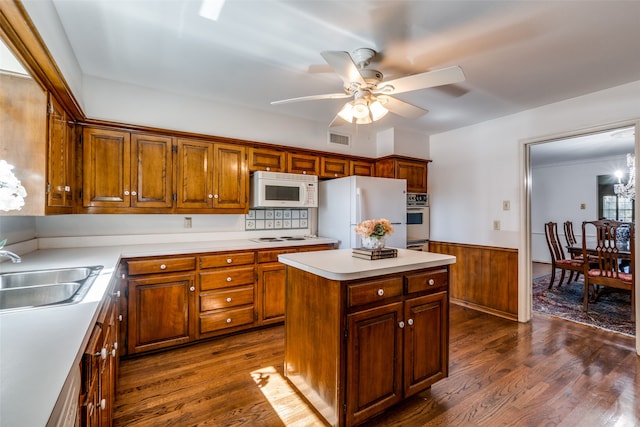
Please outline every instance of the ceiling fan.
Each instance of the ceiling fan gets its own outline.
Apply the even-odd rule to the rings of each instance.
[[[348,123],[363,124],[369,124],[382,118],[390,111],[401,116],[412,119],[422,116],[429,111],[392,97],[391,95],[460,82],[466,79],[460,66],[453,66],[422,73],[407,76],[388,81],[383,81],[383,75],[380,71],[367,68],[371,60],[377,54],[373,49],[361,48],[354,51],[351,55],[347,52],[341,51],[324,51],[320,53],[325,60],[343,80],[344,92],[306,96],[287,99],[271,102],[272,105],[313,100],[353,98],[353,100],[346,103],[331,123],[331,127],[345,124],[342,120]]]

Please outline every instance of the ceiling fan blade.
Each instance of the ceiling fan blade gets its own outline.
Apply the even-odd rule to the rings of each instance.
[[[375,93],[395,94],[450,84],[457,83],[465,80],[465,76],[462,69],[458,66],[453,66],[445,68],[408,76],[384,82],[376,89]]]
[[[340,51],[323,51],[321,54],[325,60],[335,71],[339,75],[343,81],[345,88],[349,88],[352,83],[359,83],[364,86],[365,82],[352,58],[348,52]]]
[[[353,96],[349,94],[343,93],[334,93],[330,94],[326,94],[306,96],[287,99],[275,101],[271,102],[271,105],[276,105],[295,102],[315,100],[330,99],[338,99],[349,98]]]
[[[429,111],[413,105],[389,96],[382,97],[381,95],[378,99],[383,102],[383,106],[391,112],[398,115],[402,116],[406,118],[413,119],[417,118],[427,113]]]

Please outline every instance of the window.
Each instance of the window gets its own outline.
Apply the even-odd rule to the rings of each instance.
[[[616,196],[613,189],[614,184],[617,183],[617,178],[609,175],[601,175],[597,177],[598,183],[598,218],[602,218],[628,222],[633,222],[635,218],[632,199]],[[623,176],[622,180],[625,182],[627,178]]]

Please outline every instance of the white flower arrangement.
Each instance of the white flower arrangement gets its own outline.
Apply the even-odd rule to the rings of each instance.
[[[15,168],[4,160],[0,160],[0,210],[5,211],[20,210],[25,203],[24,199],[27,195],[25,188],[21,185],[20,181],[11,170]]]

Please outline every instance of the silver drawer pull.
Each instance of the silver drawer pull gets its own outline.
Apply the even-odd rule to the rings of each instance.
[[[229,264],[230,264],[234,261],[230,258],[228,258],[226,262]]]
[[[192,286],[188,289],[193,292],[194,290],[195,292],[195,286]]]
[[[431,287],[432,286],[435,284],[435,280],[433,279],[429,279],[428,283]]]
[[[227,318],[226,320],[226,324],[227,322],[228,324],[232,322],[232,319],[231,318]]]
[[[400,321],[398,324],[398,325],[400,328],[404,328],[405,325],[403,321]]]
[[[227,283],[228,282],[231,282],[232,280],[232,279],[230,276],[226,278]]]
[[[377,293],[379,296],[383,296],[384,294],[384,289],[380,288],[381,289],[378,289]]]
[[[232,298],[231,297],[227,297],[226,300],[226,302],[230,303],[232,300]]]
[[[408,319],[407,323],[408,323],[409,326],[413,325],[414,322],[413,319]]]
[[[161,264],[160,267],[161,270],[165,270],[167,268],[166,264]]]

